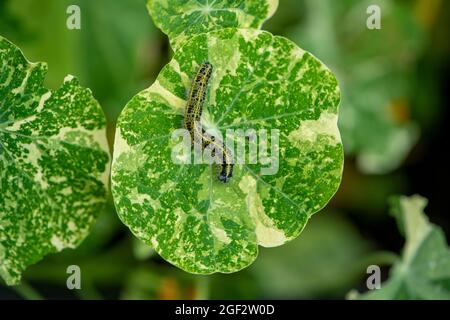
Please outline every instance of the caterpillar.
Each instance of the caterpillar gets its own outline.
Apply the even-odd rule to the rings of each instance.
[[[207,88],[213,69],[212,63],[207,62],[203,62],[193,80],[190,92],[188,98],[184,118],[184,126],[190,133],[192,142],[199,140],[202,144],[203,151],[207,146],[212,145],[213,153],[216,149],[220,151],[222,155],[222,161],[220,165],[220,171],[218,176],[218,180],[224,183],[228,183],[233,174],[233,160],[231,151],[226,146],[223,142],[208,134],[204,130],[201,125],[201,117],[203,110],[203,106],[206,98]]]

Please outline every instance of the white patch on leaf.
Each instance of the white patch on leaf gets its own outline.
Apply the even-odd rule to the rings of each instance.
[[[53,235],[50,241],[51,241],[51,244],[59,251],[63,250],[66,246],[67,245],[62,239],[55,235]]]
[[[183,114],[184,113],[184,109],[186,104],[185,100],[178,97],[161,85],[159,81],[157,79],[154,84],[147,90],[147,93],[154,93],[159,95],[165,100],[166,100],[169,105],[174,108],[175,112]]]
[[[332,138],[335,142],[337,144],[341,142],[341,138],[337,124],[338,118],[336,114],[331,113],[323,112],[318,120],[303,120],[300,125],[298,129],[293,131],[289,134],[288,139],[293,142],[297,142],[306,141],[315,142],[319,135],[326,135]]]
[[[272,220],[265,213],[261,198],[257,191],[257,184],[255,179],[249,175],[245,175],[238,184],[240,188],[246,195],[247,193],[246,199],[249,212],[255,224],[255,231],[259,245],[266,247],[274,247],[279,246],[285,243],[287,239],[283,231],[277,229]]]
[[[74,78],[74,76],[69,74],[70,75],[67,75],[64,79],[64,83],[72,81]]]
[[[38,113],[42,111],[46,101],[50,98],[52,94],[51,91],[48,91],[48,92],[42,95],[41,97],[37,108],[36,111]]]
[[[220,241],[226,244],[227,244],[231,243],[231,239],[230,239],[225,231],[225,230],[218,228],[213,225],[211,225],[210,228],[215,238]]]

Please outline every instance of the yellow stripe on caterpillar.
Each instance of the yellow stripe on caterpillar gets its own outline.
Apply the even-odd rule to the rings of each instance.
[[[212,74],[213,66],[208,62],[203,62],[194,78],[187,102],[184,119],[184,126],[190,133],[192,142],[199,140],[201,141],[203,151],[208,145],[213,145],[213,150],[219,150],[222,155],[222,162],[220,165],[220,172],[218,176],[218,180],[225,183],[229,181],[233,173],[233,161],[231,152],[222,141],[218,141],[212,136],[206,133],[201,124],[201,118],[203,110],[203,106],[206,98],[208,84]]]

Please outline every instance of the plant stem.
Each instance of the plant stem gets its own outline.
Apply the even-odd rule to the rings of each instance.
[[[43,300],[43,298],[34,288],[24,281],[19,285],[12,288],[21,296],[25,299],[28,300]]]
[[[393,265],[396,261],[398,261],[399,257],[398,255],[392,252],[386,251],[378,251],[368,255],[368,256],[363,259],[362,263],[365,265],[376,264],[376,265],[389,266]]]
[[[209,298],[209,278],[206,276],[198,276],[198,278],[196,280],[196,300],[208,300]]]

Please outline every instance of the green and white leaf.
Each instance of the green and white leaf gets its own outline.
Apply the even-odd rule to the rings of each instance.
[[[352,293],[350,298],[369,299],[442,299],[446,300],[450,299],[450,249],[447,244],[445,235],[439,227],[429,222],[424,212],[427,203],[426,199],[419,196],[406,197],[402,196],[394,199],[391,210],[397,219],[400,231],[405,235],[406,241],[401,259],[396,263],[391,271],[389,280],[382,284],[380,289],[361,295]]]
[[[230,28],[196,36],[179,49],[172,60],[162,71],[153,85],[133,98],[126,106],[118,121],[112,172],[112,189],[119,216],[137,237],[154,248],[164,259],[189,272],[204,274],[219,272],[227,273],[237,271],[247,266],[257,257],[258,245],[269,247],[279,246],[298,236],[311,215],[323,208],[336,191],[340,183],[343,166],[343,150],[337,125],[340,94],[335,77],[322,63],[287,39],[258,30]],[[270,176],[259,176],[261,165],[236,165],[234,175],[227,185],[218,181],[216,165],[175,165],[171,159],[171,133],[182,126],[186,95],[200,64],[207,60],[212,63],[214,70],[202,120],[206,127],[218,129],[224,134],[226,128],[243,129],[280,129],[280,161],[278,174]]]
[[[174,49],[179,48],[183,42],[195,35],[213,31],[229,27],[259,29],[265,21],[271,17],[275,12],[278,6],[278,0],[148,0],[147,5],[150,14],[157,27],[167,34]]]
[[[30,265],[35,263],[48,253],[57,252],[65,248],[75,248],[87,235],[90,228],[106,202],[109,162],[108,147],[106,139],[105,120],[102,110],[90,91],[81,87],[76,79],[68,75],[60,89],[53,91],[42,86],[48,67],[43,63],[31,63],[26,60],[19,48],[0,36],[0,253],[0,276],[10,285],[17,284],[20,280],[22,272]]]

